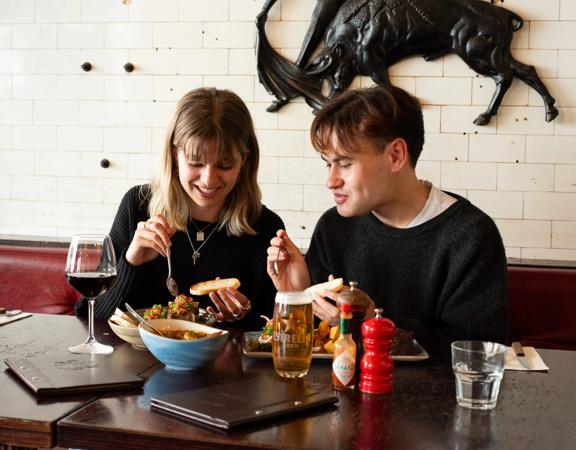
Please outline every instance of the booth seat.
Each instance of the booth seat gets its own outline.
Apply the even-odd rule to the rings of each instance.
[[[551,267],[544,265],[509,264],[510,340],[519,340],[522,344],[543,348],[576,350],[576,263],[570,268]],[[67,248],[63,246],[39,245],[27,241],[26,245],[0,244],[0,306],[9,309],[19,309],[31,312],[61,314],[74,314],[74,305],[80,295],[68,285],[64,273]]]
[[[59,247],[31,246],[0,245],[0,306],[9,309],[19,309],[30,312],[73,315],[75,303],[79,297],[78,293],[68,285],[65,275],[65,267],[67,252],[67,248]]]
[[[576,267],[567,268],[540,266],[536,267],[513,265],[509,264],[508,269],[509,278],[510,330],[511,340],[518,340],[524,345],[543,348],[576,350]]]

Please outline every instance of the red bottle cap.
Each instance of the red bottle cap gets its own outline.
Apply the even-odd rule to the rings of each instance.
[[[341,312],[344,313],[350,313],[351,311],[351,305],[348,303],[342,303],[341,306]]]

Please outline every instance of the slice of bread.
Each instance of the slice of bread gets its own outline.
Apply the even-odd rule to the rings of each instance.
[[[324,289],[331,290],[337,292],[341,290],[344,286],[342,278],[337,278],[329,281],[311,286],[304,290],[309,293],[315,293],[320,294]]]
[[[224,279],[217,279],[200,282],[195,284],[190,287],[190,294],[198,296],[207,294],[211,292],[216,291],[220,289],[232,288],[237,289],[241,285],[240,281],[236,278],[228,278]]]

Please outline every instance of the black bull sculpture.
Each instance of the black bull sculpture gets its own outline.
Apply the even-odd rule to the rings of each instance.
[[[452,52],[458,55],[467,65],[478,73],[495,79],[496,88],[488,108],[473,121],[478,125],[488,124],[497,111],[514,78],[518,77],[539,93],[544,101],[546,122],[554,120],[558,114],[555,102],[533,67],[519,62],[511,56],[510,48],[513,32],[521,28],[523,21],[521,17],[506,9],[481,0],[317,0],[317,5],[297,63],[292,63],[274,50],[267,39],[265,28],[268,12],[277,0],[267,0],[257,19],[257,66],[260,81],[276,99],[267,110],[276,111],[295,97],[302,96],[311,107],[317,110],[328,100],[321,92],[323,82],[328,83],[328,99],[346,89],[357,75],[370,76],[375,83],[382,85],[389,84],[388,67],[407,56],[421,55],[428,61]],[[324,46],[310,64],[307,60],[323,38]]]

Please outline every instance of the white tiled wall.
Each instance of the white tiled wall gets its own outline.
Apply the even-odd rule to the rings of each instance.
[[[272,99],[258,81],[254,54],[255,20],[264,0],[134,0],[127,6],[120,0],[0,0],[0,234],[37,235],[64,238],[77,231],[108,230],[122,195],[131,185],[145,181],[156,164],[166,127],[177,99],[186,91],[203,85],[233,89],[245,100],[253,116],[262,151],[260,178],[266,204],[280,213],[297,244],[306,247],[318,216],[333,203],[324,183],[325,167],[309,143],[308,131],[312,118],[311,110],[300,98],[273,115],[264,111]],[[419,176],[467,197],[493,217],[502,232],[509,256],[576,260],[576,0],[507,0],[503,5],[524,17],[524,27],[516,33],[512,45],[514,57],[535,66],[556,99],[561,114],[554,123],[545,123],[541,97],[523,83],[515,81],[492,124],[480,128],[471,123],[490,101],[494,86],[492,79],[478,77],[454,54],[428,63],[421,58],[410,58],[390,67],[391,81],[418,96],[423,104],[428,138],[418,168]],[[297,55],[315,0],[279,0],[269,16],[268,37],[284,56],[293,59]],[[122,69],[125,62],[132,62],[136,68],[130,75]],[[365,76],[354,83],[355,87],[373,84]],[[86,74],[79,67],[86,60],[94,66]],[[104,157],[112,164],[105,170],[99,164]]]

